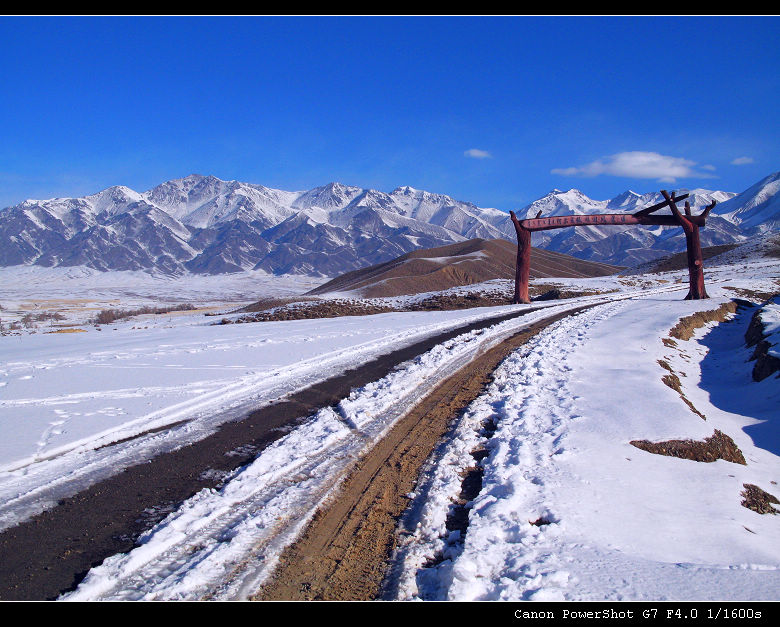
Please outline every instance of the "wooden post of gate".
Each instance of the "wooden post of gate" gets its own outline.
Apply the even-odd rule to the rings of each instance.
[[[518,248],[516,265],[515,288],[513,300],[513,304],[530,304],[529,289],[530,263],[531,247],[531,231],[525,228],[518,219],[513,211],[509,212],[516,231],[518,244]]]
[[[703,271],[703,260],[699,232],[699,224],[691,219],[692,215],[689,203],[685,201],[685,216],[682,215],[676,205],[675,199],[668,194],[666,190],[660,191],[668,203],[677,221],[685,232],[689,278],[689,291],[685,299],[692,300],[705,299],[709,298],[706,292]],[[707,206],[704,211],[699,217],[705,219],[717,202],[713,201],[711,205]]]

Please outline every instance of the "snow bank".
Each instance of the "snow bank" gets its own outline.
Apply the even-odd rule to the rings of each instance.
[[[398,599],[499,600],[738,600],[777,599],[780,581],[780,530],[773,516],[762,516],[739,505],[743,483],[753,483],[768,489],[780,478],[777,450],[760,449],[742,429],[759,422],[750,416],[774,413],[780,389],[750,388],[749,376],[742,377],[730,398],[749,393],[764,399],[742,415],[710,403],[712,388],[702,387],[701,364],[710,351],[696,340],[678,342],[679,350],[660,342],[677,319],[698,309],[713,308],[719,301],[681,302],[672,296],[607,304],[556,324],[503,362],[490,389],[469,408],[437,464],[429,468],[405,523],[410,535],[401,537],[392,589]],[[650,454],[630,446],[629,440],[704,439],[717,428],[731,436],[747,456],[747,467],[720,460],[709,464]],[[447,516],[460,489],[463,471],[475,463],[471,453],[480,446],[487,447],[482,488],[471,507],[465,540],[446,529]],[[666,359],[680,375],[687,397],[708,417],[706,422],[690,411],[675,392],[664,385],[658,359]],[[737,361],[744,371],[745,347],[741,354],[719,351],[720,365]],[[483,428],[491,422],[497,426],[492,438]]]

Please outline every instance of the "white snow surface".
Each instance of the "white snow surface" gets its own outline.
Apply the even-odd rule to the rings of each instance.
[[[660,342],[679,318],[698,310],[712,309],[736,294],[728,288],[776,290],[780,287],[780,263],[766,259],[706,269],[709,301],[682,301],[688,286],[684,271],[628,278],[554,279],[565,287],[619,291],[546,304],[543,310],[450,340],[358,390],[334,408],[325,408],[261,452],[253,462],[231,474],[220,489],[202,490],[144,535],[138,549],[106,559],[65,599],[245,599],[270,575],[283,548],[295,540],[318,507],[333,495],[345,473],[418,399],[456,368],[533,320],[589,302],[605,303],[547,329],[500,365],[493,384],[471,405],[431,459],[412,497],[387,593],[396,599],[504,600],[779,599],[780,527],[776,516],[758,514],[740,506],[742,485],[750,482],[777,496],[780,471],[775,421],[780,389],[776,378],[752,383],[742,325],[711,325],[675,348]],[[205,436],[226,420],[389,351],[460,324],[512,310],[507,306],[460,311],[391,313],[362,317],[212,326],[213,319],[194,315],[147,317],[74,334],[0,336],[0,529],[13,525],[69,495],[132,464]],[[651,454],[629,445],[629,440],[704,439],[716,428],[732,437],[747,457],[747,467],[723,461],[707,464]],[[465,540],[447,532],[445,521],[476,446],[488,447],[482,489],[471,505]],[[662,380],[661,358],[679,374],[685,394],[708,419],[700,420]],[[486,420],[497,425],[491,438],[483,431]],[[71,294],[86,297],[89,280]],[[124,438],[133,438],[114,447],[99,447]]]
[[[149,315],[82,333],[0,336],[0,503],[0,529],[16,523],[64,497],[161,450],[168,450],[204,436],[223,422],[245,415],[248,411],[396,349],[452,327],[510,311],[509,306],[445,312],[388,313],[372,316],[215,326],[216,319],[193,315],[173,317]],[[100,448],[125,438],[134,438],[120,447]],[[164,427],[173,427],[159,433],[143,434]]]
[[[393,587],[397,599],[458,600],[777,600],[780,596],[780,526],[775,516],[758,514],[740,505],[742,485],[750,482],[776,494],[780,473],[778,437],[750,436],[744,429],[778,420],[779,381],[752,382],[744,345],[744,325],[700,329],[695,338],[674,348],[660,342],[679,318],[698,310],[715,308],[723,298],[702,302],[679,301],[676,296],[661,295],[601,306],[556,324],[501,364],[491,388],[468,409],[437,463],[417,489],[417,501],[405,522],[410,534],[402,535]],[[746,456],[747,466],[722,461],[703,463],[647,453],[628,444],[632,440],[705,439],[716,428],[731,436]],[[446,518],[461,487],[462,472],[475,464],[471,452],[482,445],[488,449],[481,492],[471,505],[465,540],[445,527]],[[667,360],[681,377],[686,395],[707,418],[705,422],[689,410],[676,393],[663,384],[659,359]],[[495,423],[495,434],[487,438],[485,424]]]

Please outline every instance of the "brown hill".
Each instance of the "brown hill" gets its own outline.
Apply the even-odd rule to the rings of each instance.
[[[515,244],[505,240],[474,239],[440,247],[413,251],[393,260],[366,268],[346,273],[312,290],[309,295],[353,291],[364,297],[386,297],[444,290],[453,287],[478,283],[497,278],[514,279],[517,248]],[[586,261],[562,254],[535,248],[532,252],[530,273],[532,278],[562,277],[573,278],[604,276],[618,272],[620,268],[605,264]]]

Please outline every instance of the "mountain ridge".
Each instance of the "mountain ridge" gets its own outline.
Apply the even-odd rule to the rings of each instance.
[[[286,191],[234,180],[225,181],[211,175],[193,174],[162,183],[142,193],[120,184],[81,198],[30,199],[0,210],[0,265],[86,266],[102,270],[147,270],[172,274],[191,273],[215,274],[253,269],[275,274],[303,274],[333,276],[392,259],[409,252],[478,238],[515,240],[514,231],[506,212],[403,185],[388,193],[334,182],[305,191]],[[624,266],[644,262],[684,249],[684,234],[674,227],[611,227],[588,226],[534,233],[533,245],[586,260]],[[780,171],[763,178],[741,194],[701,189],[675,191],[688,192],[695,211],[715,200],[719,202],[701,233],[704,246],[736,243],[780,226]],[[635,211],[662,199],[658,192],[640,194],[629,189],[610,200],[593,200],[578,189],[554,190],[517,211],[520,218],[533,217],[540,211],[546,216]]]

